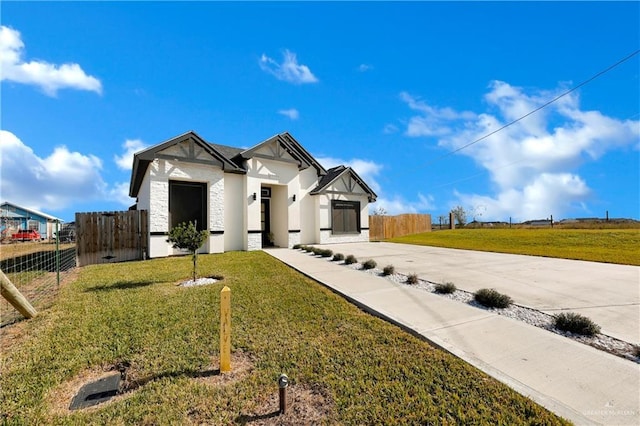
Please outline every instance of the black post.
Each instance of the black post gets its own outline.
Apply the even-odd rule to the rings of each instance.
[[[281,374],[278,380],[279,390],[279,414],[285,414],[287,409],[286,394],[286,389],[289,383],[288,378],[285,374]]]
[[[60,282],[60,245],[59,247],[60,241],[60,226],[59,220],[56,220],[55,224],[56,234],[56,248],[55,252],[56,268],[56,279],[57,285],[59,288]]]
[[[279,391],[279,414],[285,414],[286,412],[286,388],[280,388]]]

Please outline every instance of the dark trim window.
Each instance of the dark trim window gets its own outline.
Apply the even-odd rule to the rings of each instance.
[[[207,183],[175,181],[169,181],[169,221],[170,229],[183,222],[195,222],[197,230],[208,230],[207,215]]]
[[[332,229],[332,234],[339,234],[360,233],[360,202],[354,201],[348,201],[332,200],[331,205]]]

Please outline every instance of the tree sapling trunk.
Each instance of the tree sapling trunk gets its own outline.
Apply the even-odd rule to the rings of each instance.
[[[197,251],[204,243],[208,237],[208,233],[206,230],[198,231],[196,226],[198,222],[183,222],[171,229],[169,233],[168,242],[173,242],[173,247],[178,249],[187,250],[192,254],[193,268],[193,281],[196,281],[197,277]]]

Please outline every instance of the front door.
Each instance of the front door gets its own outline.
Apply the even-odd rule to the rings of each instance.
[[[261,220],[262,242],[262,246],[265,247],[273,245],[269,234],[271,233],[270,228],[270,199],[261,199]]]

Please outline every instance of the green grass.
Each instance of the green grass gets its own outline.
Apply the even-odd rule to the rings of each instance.
[[[431,232],[406,236],[389,240],[393,242],[452,248],[553,257],[640,266],[640,229],[477,229],[460,229]]]
[[[331,424],[562,424],[563,420],[476,369],[385,322],[362,312],[331,292],[260,251],[199,256],[199,275],[221,274],[225,280],[214,285],[186,288],[174,285],[190,276],[191,260],[187,257],[82,267],[77,280],[62,288],[57,304],[24,325],[21,341],[2,353],[2,375],[0,379],[1,422],[5,424],[226,424],[237,422],[265,398],[277,392],[276,380],[281,372],[287,373],[293,384],[319,385],[333,401],[334,416],[325,420]],[[117,363],[130,364],[128,375],[143,384],[126,397],[85,411],[54,412],[48,404],[52,391],[87,370]],[[219,293],[224,284],[232,290],[232,352],[242,351],[252,356],[255,369],[235,383],[217,387],[194,379],[214,363],[219,349]]]

